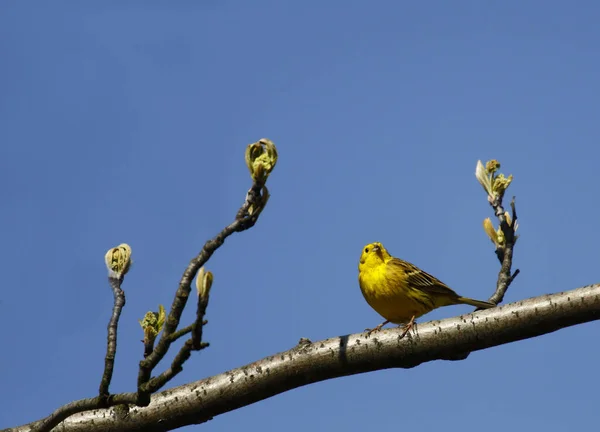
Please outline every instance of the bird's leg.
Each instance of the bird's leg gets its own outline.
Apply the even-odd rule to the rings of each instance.
[[[405,326],[403,331],[400,337],[400,339],[404,338],[407,333],[414,327],[415,323],[415,317],[414,315],[406,326]]]
[[[380,324],[376,327],[372,329],[365,329],[365,332],[367,332],[368,337],[371,333],[380,331],[382,328],[384,326],[390,322],[391,321],[387,320]]]

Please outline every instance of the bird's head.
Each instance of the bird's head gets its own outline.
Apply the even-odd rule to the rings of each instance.
[[[363,249],[360,260],[360,264],[364,265],[369,267],[379,265],[385,262],[390,256],[384,246],[379,242],[375,242],[366,245]]]

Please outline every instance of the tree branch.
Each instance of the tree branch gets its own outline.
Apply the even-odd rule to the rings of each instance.
[[[197,303],[196,319],[192,326],[192,335],[191,339],[192,343],[192,348],[198,351],[203,343],[202,341],[204,322],[204,318],[209,300],[210,287],[212,284],[212,273],[202,274],[202,280],[196,280],[199,287]]]
[[[198,303],[197,319],[192,328],[192,337],[190,342],[186,342],[175,358],[170,368],[157,378],[150,379],[153,370],[166,354],[173,340],[173,335],[176,331],[191,290],[191,284],[198,271],[231,234],[247,230],[254,226],[269,199],[269,193],[265,184],[278,159],[277,151],[273,142],[265,138],[247,146],[245,154],[245,161],[250,173],[253,183],[246,195],[245,201],[236,214],[235,220],[212,239],[206,242],[200,253],[190,262],[181,279],[167,319],[163,328],[161,337],[153,351],[139,363],[138,382],[138,398],[136,405],[145,406],[150,403],[150,395],[159,389],[173,376],[181,370],[184,362],[189,358],[191,350],[198,350],[206,348],[207,344],[201,341],[204,314],[208,301],[208,292],[204,293],[204,300]]]
[[[107,338],[107,350],[105,358],[105,366],[99,389],[99,397],[106,399],[109,395],[109,387],[112,377],[117,345],[117,332],[118,324],[122,309],[126,303],[124,291],[121,289],[122,277],[118,277],[108,276],[109,283],[113,291],[114,299],[113,311],[108,325]]]
[[[120,285],[131,264],[131,247],[124,243],[108,251],[104,257],[110,274],[109,278],[115,299],[113,313],[108,328],[108,340],[104,371],[99,389],[99,397],[82,400],[62,406],[47,418],[35,425],[36,432],[47,432],[73,414],[101,408],[117,407],[114,411],[118,418],[128,417],[130,403],[139,406],[147,406],[151,400],[151,394],[158,390],[183,369],[183,364],[190,356],[192,351],[199,351],[210,345],[202,340],[202,333],[212,277],[210,271],[201,282],[202,288],[199,293],[197,316],[195,322],[188,328],[177,331],[182,313],[190,294],[192,281],[197,275],[198,271],[232,233],[248,230],[255,225],[269,198],[268,190],[265,184],[277,161],[277,153],[274,143],[266,138],[247,146],[245,158],[253,183],[236,215],[235,220],[212,239],[206,242],[199,254],[190,262],[182,276],[169,313],[164,324],[154,323],[163,330],[160,339],[155,347],[155,336],[161,329],[150,324],[160,318],[165,311],[161,304],[158,319],[152,312],[148,313],[140,323],[144,329],[144,358],[139,364],[137,392],[117,395],[110,395],[108,391],[114,367],[118,320],[126,299]],[[191,331],[192,337],[185,342],[168,369],[156,377],[151,378],[153,370],[164,357],[173,342]],[[145,322],[149,313],[149,322]]]
[[[154,394],[150,406],[143,408],[131,407],[125,416],[117,408],[103,409],[76,414],[66,419],[60,426],[62,432],[155,431],[166,431],[187,425],[203,423],[216,416],[302,386],[328,379],[390,368],[411,368],[428,361],[454,359],[461,353],[476,351],[553,332],[562,328],[600,319],[600,283],[575,290],[533,298],[486,310],[442,320],[418,324],[415,331],[400,340],[401,328],[384,329],[374,337],[367,338],[365,333],[342,336],[312,343],[305,339],[291,350],[267,357],[254,363],[209,378]],[[40,423],[36,422],[9,430],[13,432],[24,432]],[[116,400],[125,401],[134,394],[113,395]]]
[[[212,239],[206,242],[200,253],[190,262],[181,279],[160,339],[152,353],[140,362],[138,377],[138,399],[137,404],[143,406],[150,402],[150,395],[159,389],[173,376],[182,370],[182,365],[189,357],[191,345],[185,344],[175,359],[182,362],[174,364],[158,378],[150,379],[152,371],[165,355],[174,339],[172,336],[176,331],[180,321],[181,315],[189,297],[192,282],[198,271],[209,259],[212,255],[225,241],[232,233],[244,231],[254,226],[268,198],[268,192],[265,186],[261,186],[255,181],[248,192],[244,203],[239,210],[234,221]],[[206,347],[199,340],[197,344],[199,350]],[[198,324],[202,327],[202,318]],[[257,209],[253,212],[249,209]]]
[[[494,210],[495,214],[499,221],[501,229],[505,239],[503,244],[496,249],[496,253],[501,264],[501,268],[498,276],[496,289],[493,295],[488,300],[496,305],[502,302],[505,294],[513,280],[520,272],[518,269],[512,274],[512,264],[514,248],[517,238],[515,233],[517,225],[517,216],[514,196],[511,202],[512,219],[509,224],[505,216],[505,211],[502,205],[502,197],[496,197],[496,199],[492,199],[490,203]]]
[[[175,332],[171,334],[171,342],[173,342],[191,332],[193,328],[193,324],[190,325]],[[207,324],[207,323],[206,319],[203,323],[203,325]]]
[[[106,409],[97,409],[106,399],[99,396],[98,397],[83,399],[66,404],[54,411],[51,415],[40,421],[35,422],[20,428],[11,428],[5,429],[0,432],[10,432],[21,429],[29,432],[34,431],[51,430],[54,426],[59,424],[63,420],[74,414],[78,414],[82,418],[88,415],[93,416],[100,412],[106,412]],[[120,404],[134,403],[136,399],[136,393],[124,393],[126,394],[111,395],[108,403],[112,406]],[[117,412],[114,408],[113,412]],[[96,409],[96,411],[90,411]]]

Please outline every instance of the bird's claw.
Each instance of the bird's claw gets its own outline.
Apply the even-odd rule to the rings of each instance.
[[[380,324],[374,328],[372,329],[367,328],[365,331],[367,334],[367,336],[369,336],[373,333],[380,331],[385,324],[387,324],[387,320],[386,322]]]
[[[414,327],[415,323],[415,317],[413,316],[407,325],[403,327],[403,331],[401,335],[400,334],[400,339],[404,338],[409,331]]]

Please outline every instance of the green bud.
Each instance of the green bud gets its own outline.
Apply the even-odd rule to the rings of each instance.
[[[273,142],[264,138],[247,146],[245,157],[246,163],[250,172],[252,179],[263,186],[269,175],[274,168],[276,164],[278,156],[276,148]]]
[[[105,261],[111,277],[120,278],[124,276],[129,270],[131,263],[131,253],[132,255],[131,247],[127,244],[123,243],[118,246],[109,250],[105,255]]]

